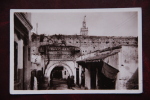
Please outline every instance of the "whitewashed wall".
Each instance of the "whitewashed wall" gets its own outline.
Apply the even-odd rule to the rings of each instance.
[[[122,90],[126,89],[126,84],[129,79],[130,79],[137,69],[138,67],[138,51],[137,46],[122,46],[122,48],[119,58],[120,61],[119,72],[120,70],[119,75],[118,85],[117,89],[124,89]]]

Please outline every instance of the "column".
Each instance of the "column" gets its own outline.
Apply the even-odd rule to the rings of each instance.
[[[19,89],[21,89],[22,91],[23,87],[23,40],[22,39],[18,41],[18,79],[20,86],[19,84]]]
[[[98,89],[98,69],[96,67],[96,89]]]
[[[120,73],[119,71],[117,75],[116,82],[115,89],[118,90],[122,89],[122,80],[119,80],[120,78],[121,73]],[[121,63],[122,59],[121,55],[122,56],[120,52],[118,54],[118,70],[120,71]]]
[[[81,85],[81,77],[82,67],[83,66],[79,65],[79,85]]]
[[[90,71],[89,70],[91,69],[87,68],[89,69],[85,68],[85,88],[90,89],[91,89],[91,84]]]

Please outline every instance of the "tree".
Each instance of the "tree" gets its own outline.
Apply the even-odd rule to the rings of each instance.
[[[47,62],[45,66],[44,73],[44,75],[47,68],[48,64],[49,66],[50,60],[49,52],[46,52],[45,54],[47,57]]]

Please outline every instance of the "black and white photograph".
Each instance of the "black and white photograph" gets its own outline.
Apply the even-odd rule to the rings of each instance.
[[[116,93],[125,94],[123,93],[133,94],[142,93],[143,89],[142,74],[142,31],[141,8],[115,8],[111,9],[109,8],[107,9],[11,9],[10,12],[10,94],[80,94],[78,93],[87,94],[97,94],[106,93],[112,94]]]

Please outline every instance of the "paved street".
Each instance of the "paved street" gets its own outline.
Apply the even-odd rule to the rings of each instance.
[[[83,90],[83,87],[82,89],[76,86],[71,88],[72,89],[68,89],[67,82],[66,80],[58,79],[53,79],[53,87],[49,87],[48,90]]]
[[[58,79],[53,79],[53,87],[50,87],[49,90],[71,90],[73,89],[68,89],[67,86],[67,81],[66,80]]]

